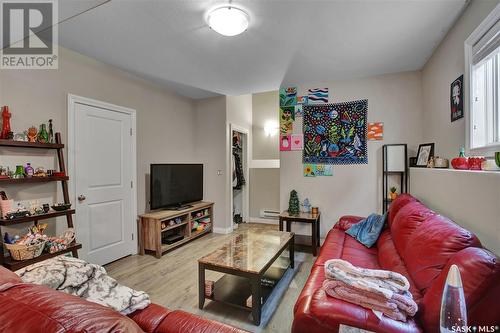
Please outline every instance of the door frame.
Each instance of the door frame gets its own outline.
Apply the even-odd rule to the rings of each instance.
[[[133,185],[131,189],[132,195],[131,209],[132,217],[130,223],[132,224],[133,238],[135,245],[132,250],[132,254],[138,254],[138,247],[137,212],[137,164],[136,141],[136,110],[129,108],[93,99],[72,94],[68,94],[67,99],[68,116],[67,131],[68,175],[74,175],[75,167],[75,122],[76,104],[82,104],[125,114],[130,115],[132,132],[131,139],[131,149],[132,163],[131,174]],[[76,178],[71,176],[68,183],[71,203],[75,203],[77,199],[76,188],[75,184]]]
[[[248,223],[249,215],[249,192],[250,176],[249,171],[251,143],[250,133],[248,129],[233,123],[229,123],[228,158],[229,162],[228,169],[228,177],[227,177],[229,184],[229,200],[228,215],[227,215],[230,219],[231,224],[229,229],[230,231],[234,230],[233,213],[233,197],[232,174],[232,164],[233,160],[232,149],[232,135],[233,131],[235,131],[245,135],[244,150],[245,158],[245,162],[243,166],[244,171],[246,178],[246,184],[243,189],[243,198],[242,209],[243,219]]]

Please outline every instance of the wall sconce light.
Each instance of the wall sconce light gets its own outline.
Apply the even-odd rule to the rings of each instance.
[[[270,137],[275,136],[278,132],[279,127],[276,121],[267,121],[264,126],[264,131],[266,136]]]

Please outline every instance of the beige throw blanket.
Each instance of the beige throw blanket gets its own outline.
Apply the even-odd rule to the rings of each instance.
[[[375,311],[380,311],[388,317],[396,320],[405,322],[408,316],[414,316],[418,309],[417,304],[413,301],[411,293],[408,291],[410,286],[408,280],[402,275],[391,271],[367,269],[361,268],[354,266],[348,262],[340,259],[332,259],[325,262],[325,275],[326,279],[323,284],[323,288],[327,295],[371,309]]]

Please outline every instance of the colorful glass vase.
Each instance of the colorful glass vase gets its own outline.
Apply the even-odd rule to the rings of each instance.
[[[500,168],[500,150],[499,152],[495,152],[495,161],[498,167]]]
[[[8,105],[3,107],[2,116],[2,122],[3,120],[2,130],[0,134],[0,139],[8,139],[11,133],[11,129],[10,124],[11,112],[10,114]]]
[[[467,313],[463,287],[459,270],[457,265],[451,265],[447,277],[444,287],[441,304],[440,321],[440,333],[465,332],[463,329],[467,327]]]
[[[24,173],[24,167],[21,165],[17,165],[16,168],[16,170],[12,177],[13,178],[24,178],[25,174]]]
[[[38,135],[38,142],[43,143],[48,143],[48,133],[46,129],[46,125],[41,123]]]

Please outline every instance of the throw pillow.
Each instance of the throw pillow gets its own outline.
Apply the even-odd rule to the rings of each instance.
[[[365,219],[355,224],[349,228],[346,232],[348,234],[364,245],[369,248],[373,246],[376,242],[384,226],[387,217],[387,213],[383,214],[385,215],[372,214]]]

